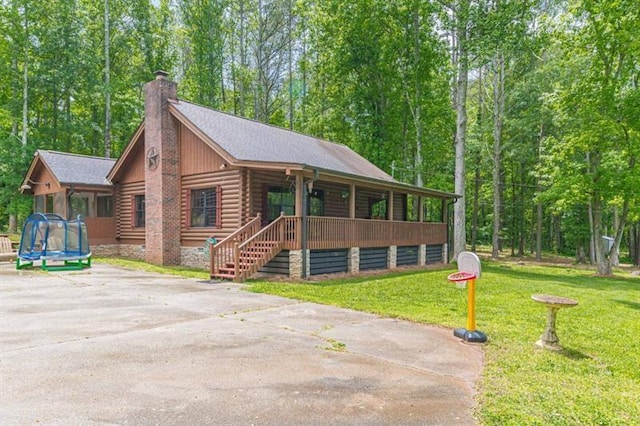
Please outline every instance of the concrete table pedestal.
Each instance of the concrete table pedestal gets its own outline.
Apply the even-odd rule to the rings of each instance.
[[[547,309],[547,318],[546,327],[540,338],[536,343],[536,346],[549,350],[558,351],[563,350],[559,343],[559,339],[556,333],[556,316],[558,311],[562,308],[569,307],[573,307],[577,305],[578,301],[568,298],[550,295],[536,294],[530,297],[535,301],[546,305]]]

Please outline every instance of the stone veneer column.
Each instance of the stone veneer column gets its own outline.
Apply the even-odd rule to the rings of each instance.
[[[358,273],[360,270],[359,266],[360,260],[360,251],[359,247],[350,247],[348,253],[348,271],[351,273]]]
[[[180,265],[181,203],[178,130],[176,121],[169,112],[169,100],[176,100],[177,84],[167,79],[167,73],[158,70],[155,80],[145,84],[145,143],[144,150],[145,172],[145,208],[146,262],[162,265]]]
[[[310,272],[310,250],[289,250],[289,277],[295,279],[302,279],[303,275],[302,272],[303,261],[302,263],[302,256],[305,255],[306,257],[306,272],[305,276],[309,278]]]
[[[289,250],[289,277],[295,279],[302,279],[302,250]]]
[[[397,267],[397,246],[390,246],[388,249],[388,267],[389,269],[393,269]]]
[[[419,245],[418,262],[418,266],[422,266],[426,265],[426,245],[424,244],[420,244],[422,245]]]

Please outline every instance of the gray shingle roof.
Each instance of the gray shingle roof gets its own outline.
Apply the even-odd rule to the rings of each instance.
[[[344,145],[338,144],[244,118],[239,117],[180,100],[173,104],[177,110],[223,149],[236,159],[242,161],[287,163],[303,165],[369,178],[392,182],[396,182],[392,177]]]
[[[37,152],[41,159],[49,168],[59,182],[65,184],[72,184],[70,183],[93,185],[111,185],[106,177],[116,161],[115,159],[80,155],[43,150],[38,150]]]

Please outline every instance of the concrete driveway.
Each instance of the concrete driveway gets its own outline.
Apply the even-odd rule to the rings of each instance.
[[[473,415],[475,384],[482,366],[482,349],[462,344],[447,330],[353,311],[243,291],[242,285],[199,281],[133,271],[97,264],[85,271],[65,272],[15,271],[13,264],[0,264],[0,424],[120,424],[205,425],[408,424],[475,424]]]

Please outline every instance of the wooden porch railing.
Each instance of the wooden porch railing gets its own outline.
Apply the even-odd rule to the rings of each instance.
[[[234,249],[236,245],[244,242],[257,233],[261,227],[261,218],[259,214],[255,218],[251,220],[246,224],[210,248],[210,274],[212,278],[215,274],[219,273],[219,267],[235,261],[235,254]]]
[[[283,249],[298,250],[302,249],[302,232],[303,218],[295,216],[282,216],[260,230],[260,215],[211,248],[211,278],[220,277],[242,282],[254,274],[271,260]],[[425,223],[326,217],[306,217],[307,234],[306,249],[340,249],[354,247],[383,247],[388,246],[437,245],[446,243],[446,223]]]
[[[366,247],[405,246],[425,244],[434,245],[446,243],[446,224],[440,223],[408,222],[328,217],[306,217],[307,223],[307,249],[334,249],[354,247]],[[302,218],[287,216],[285,220],[285,234],[284,249],[301,249]]]

